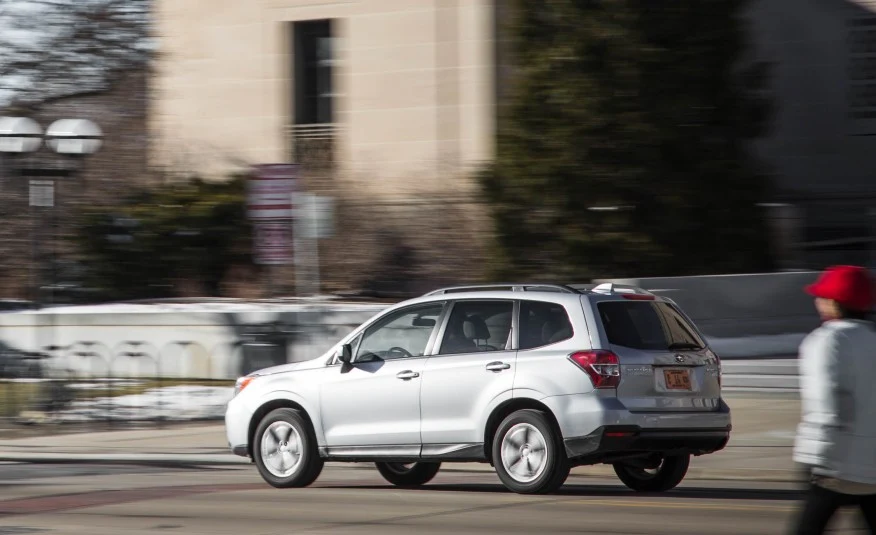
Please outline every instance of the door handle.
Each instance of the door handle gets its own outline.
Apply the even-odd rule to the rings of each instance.
[[[511,367],[510,364],[498,361],[490,363],[486,365],[486,370],[496,372],[508,369]]]
[[[401,372],[397,373],[397,378],[404,380],[408,380],[419,377],[420,373],[414,372],[410,370],[406,370]]]

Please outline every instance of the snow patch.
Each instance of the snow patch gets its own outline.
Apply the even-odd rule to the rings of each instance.
[[[53,415],[56,420],[63,422],[81,422],[97,420],[151,421],[159,420],[174,421],[182,421],[208,419],[222,419],[228,402],[233,396],[233,387],[188,386],[188,385],[150,389],[140,394],[106,397],[74,401],[66,408]]]

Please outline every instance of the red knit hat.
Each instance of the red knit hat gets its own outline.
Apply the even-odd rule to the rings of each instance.
[[[806,291],[813,296],[836,301],[842,306],[855,311],[868,311],[872,309],[876,300],[876,293],[873,282],[866,268],[855,266],[833,266],[826,269],[815,283],[807,286]]]

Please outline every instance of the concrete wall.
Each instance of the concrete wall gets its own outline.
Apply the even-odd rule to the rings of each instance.
[[[49,375],[61,377],[117,377],[159,376],[169,378],[193,378],[232,379],[254,370],[274,365],[316,358],[329,349],[343,336],[381,310],[386,305],[342,305],[252,304],[202,305],[108,305],[89,307],[74,307],[32,312],[0,314],[0,352],[33,352],[45,355],[39,361]]]
[[[492,157],[494,125],[493,8],[489,0],[352,0],[341,2],[326,0],[157,0],[156,21],[162,55],[156,66],[152,129],[156,140],[152,154],[153,163],[188,164],[196,169],[220,172],[235,164],[290,161],[292,150],[288,130],[293,120],[293,54],[289,22],[334,18],[338,49],[334,80],[336,97],[337,157],[341,178],[356,181],[356,186],[388,194],[418,194],[437,191],[465,193],[469,182],[453,180],[459,171]]]

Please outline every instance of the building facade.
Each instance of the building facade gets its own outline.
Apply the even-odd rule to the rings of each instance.
[[[784,263],[789,267],[807,267],[817,269],[827,264],[843,262],[876,265],[876,211],[876,106],[876,3],[872,0],[757,0],[751,4],[749,16],[754,55],[770,64],[771,87],[776,109],[769,132],[755,144],[755,149],[775,177],[777,190],[775,215],[794,243],[794,254]]]
[[[509,0],[157,0],[156,5],[161,51],[153,92],[151,162],[222,171],[237,165],[298,161],[332,181],[335,188],[368,198],[470,197],[474,189],[470,171],[493,156],[497,113],[513,69],[505,40],[497,29],[508,16]],[[763,203],[774,223],[781,268],[817,268],[832,262],[876,263],[876,45],[876,2],[869,0],[754,0],[748,13],[752,57],[769,62],[775,112],[769,132],[753,146],[775,179],[776,195]]]
[[[153,163],[188,164],[217,172],[241,164],[309,161],[313,167],[329,167],[333,180],[350,181],[366,191],[403,197],[442,192],[464,192],[471,187],[461,174],[492,158],[495,108],[493,32],[493,3],[488,0],[226,0],[158,0],[156,6],[161,53],[154,88],[153,136],[156,140],[152,156]]]

